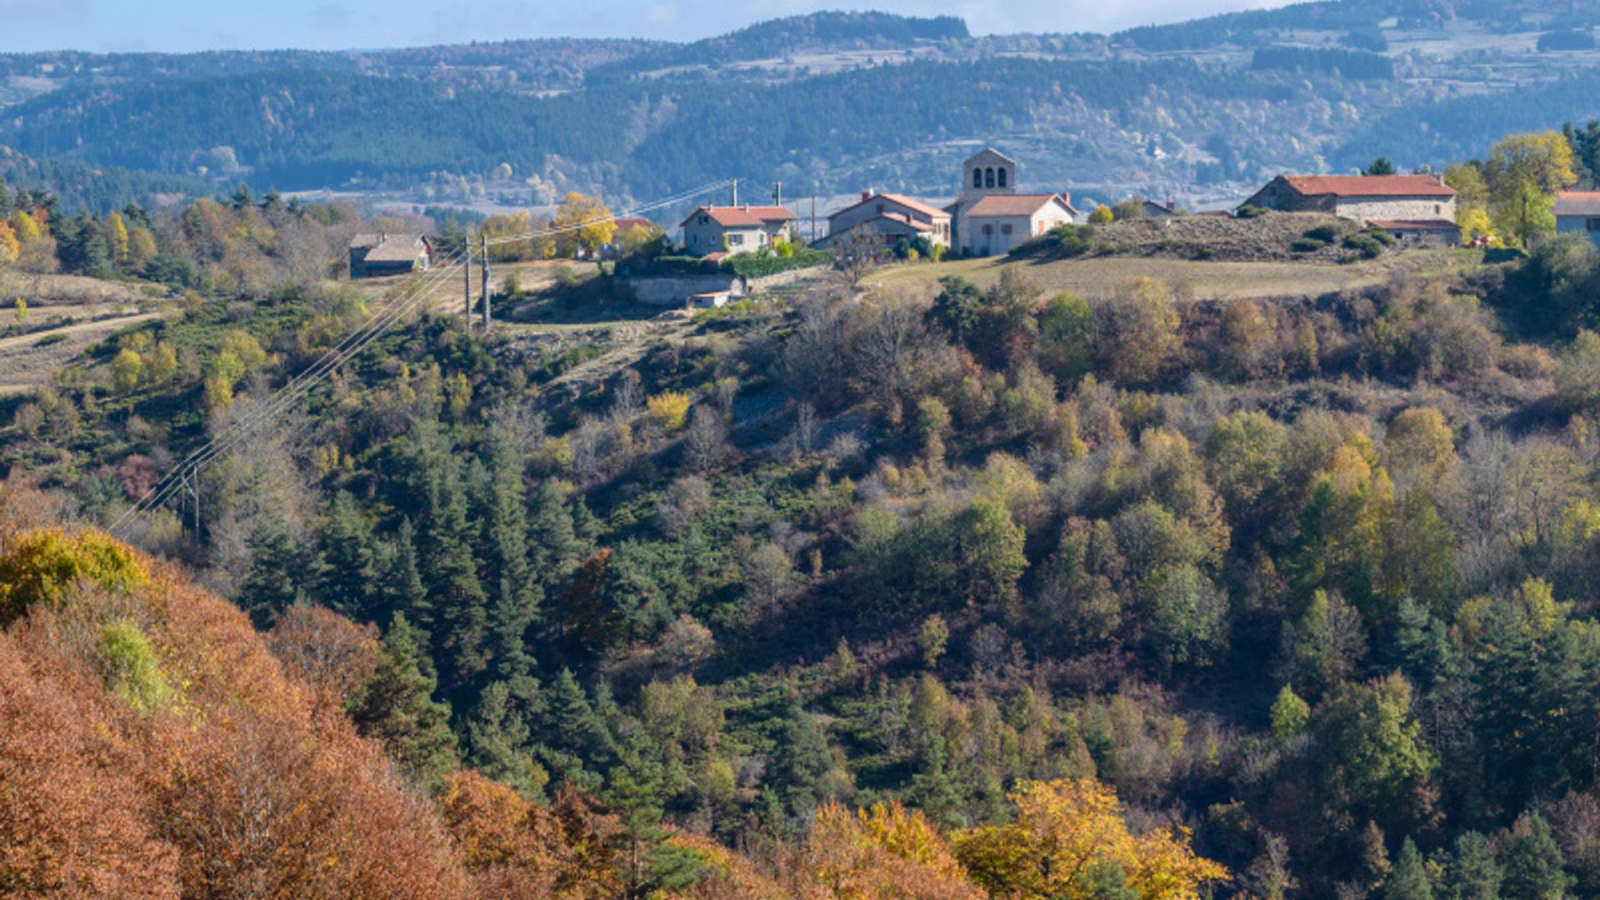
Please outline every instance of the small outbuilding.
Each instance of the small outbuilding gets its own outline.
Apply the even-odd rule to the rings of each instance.
[[[358,233],[349,245],[349,277],[354,279],[403,274],[430,269],[432,248],[429,239],[424,235],[412,233],[380,233]]]

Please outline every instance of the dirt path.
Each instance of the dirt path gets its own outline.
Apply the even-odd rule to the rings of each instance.
[[[24,393],[50,383],[56,369],[69,365],[88,347],[109,334],[135,324],[159,317],[160,313],[152,312],[90,322],[81,322],[54,329],[21,336],[0,339],[0,393]],[[41,346],[39,342],[59,335],[63,338]]]
[[[652,342],[658,338],[674,341],[685,339],[694,329],[693,323],[686,320],[661,322],[657,321],[619,323],[610,336],[611,346],[599,356],[581,363],[557,376],[544,386],[545,390],[592,383],[634,365],[644,358]]]

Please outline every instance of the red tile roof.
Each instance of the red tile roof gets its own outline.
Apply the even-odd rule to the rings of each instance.
[[[1563,191],[1559,194],[1554,213],[1558,216],[1600,216],[1600,192]]]
[[[864,199],[856,203],[830,215],[830,218],[858,208],[868,203],[879,201],[887,201],[898,205],[932,219],[947,218],[949,213],[931,206],[913,198],[893,193],[880,193]]]
[[[1284,175],[1284,180],[1299,193],[1308,196],[1330,195],[1350,197],[1388,196],[1393,197],[1454,197],[1456,192],[1431,175],[1322,176]]]
[[[781,206],[749,206],[744,208],[750,213],[765,222],[793,221],[798,220],[798,216],[790,210]]]
[[[1061,198],[1056,194],[1008,195],[995,194],[983,197],[965,212],[968,217],[990,217],[1031,216],[1052,201],[1061,202]]]
[[[619,217],[614,220],[615,229],[614,234],[619,236],[635,228],[651,229],[655,227],[654,223],[647,218],[639,217]]]
[[[744,207],[730,207],[702,206],[694,211],[679,227],[686,226],[699,215],[709,215],[711,219],[723,228],[760,228],[763,224],[763,219]]]

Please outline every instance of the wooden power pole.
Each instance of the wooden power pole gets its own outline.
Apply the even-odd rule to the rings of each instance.
[[[490,273],[488,261],[486,234],[480,232],[480,267],[482,275],[482,324],[486,337],[491,325],[491,317],[490,300],[491,296]]]
[[[472,326],[472,283],[470,259],[471,255],[470,232],[463,235],[464,242],[462,260],[464,271],[464,305],[465,329],[470,333]]]

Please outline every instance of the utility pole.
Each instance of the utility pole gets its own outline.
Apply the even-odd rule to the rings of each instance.
[[[810,229],[810,242],[815,243],[817,239],[816,197],[814,193],[811,197],[811,213],[810,218],[811,222]]]
[[[464,271],[464,305],[465,327],[466,331],[470,332],[472,327],[472,283],[470,259],[471,255],[470,233],[463,235],[464,245],[462,260]]]
[[[490,300],[491,296],[490,275],[488,260],[486,234],[480,232],[480,267],[482,275],[482,300],[483,306],[482,315],[483,329],[487,337],[491,324]]]

